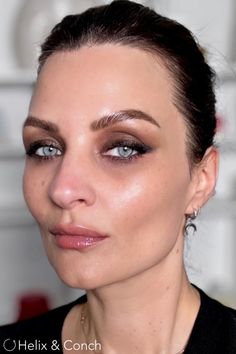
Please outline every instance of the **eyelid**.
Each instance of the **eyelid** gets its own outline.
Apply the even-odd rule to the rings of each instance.
[[[160,136],[158,136],[143,129],[137,129],[136,127],[132,127],[122,126],[117,129],[117,126],[115,130],[111,130],[102,136],[102,140],[105,146],[110,143],[108,142],[111,141],[115,141],[124,140],[132,143],[133,142],[144,145],[144,146],[149,147],[156,150],[160,145]]]
[[[106,145],[104,149],[106,151],[108,151],[112,149],[117,147],[121,147],[126,146],[133,149],[140,147],[145,147],[145,144],[137,142],[138,141],[132,140],[134,141],[125,139],[124,140],[120,139],[107,144]]]
[[[33,130],[29,129],[31,128],[30,126],[28,131],[26,128],[27,131],[23,131],[23,140],[25,147],[26,148],[31,145],[38,142],[45,143],[46,145],[52,143],[56,145],[62,149],[64,151],[66,147],[65,140],[60,135],[56,134],[49,134],[38,129],[32,128],[35,130]]]

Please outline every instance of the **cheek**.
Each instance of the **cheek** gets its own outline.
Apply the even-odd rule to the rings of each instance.
[[[43,217],[43,212],[46,207],[46,201],[45,197],[46,189],[46,184],[47,176],[45,176],[45,172],[39,172],[31,166],[26,161],[23,178],[23,192],[25,200],[30,211],[33,216],[39,223]]]
[[[173,227],[177,227],[182,220],[184,214],[186,191],[188,183],[186,171],[181,171],[177,172],[164,164],[158,168],[147,170],[142,175],[125,179],[121,186],[116,189],[116,198],[111,198],[110,208],[113,219],[113,225],[115,225],[115,229],[128,234],[151,233],[155,232],[166,233],[171,231]]]

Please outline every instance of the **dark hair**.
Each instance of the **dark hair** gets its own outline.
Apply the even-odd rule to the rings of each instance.
[[[49,56],[56,52],[76,50],[85,45],[91,46],[107,43],[113,43],[135,47],[156,55],[161,59],[173,78],[174,85],[173,96],[174,104],[183,115],[187,128],[187,139],[186,146],[187,154],[190,165],[200,162],[207,148],[213,144],[216,126],[215,107],[215,97],[213,86],[215,77],[214,73],[207,63],[201,50],[190,31],[175,21],[167,18],[144,6],[131,1],[123,0],[115,0],[111,4],[98,7],[91,8],[80,14],[66,16],[61,22],[56,25],[41,47],[41,54],[39,58],[39,72]]]

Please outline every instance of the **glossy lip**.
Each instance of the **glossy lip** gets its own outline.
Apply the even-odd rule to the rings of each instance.
[[[55,236],[56,243],[60,248],[69,249],[73,249],[82,250],[98,244],[108,238],[108,235],[101,234],[94,230],[92,230],[80,225],[66,224],[59,224],[49,230],[51,234]]]

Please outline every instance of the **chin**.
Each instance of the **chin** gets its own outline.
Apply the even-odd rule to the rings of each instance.
[[[72,265],[68,266],[68,264],[63,264],[63,262],[58,263],[50,262],[52,266],[56,272],[59,278],[68,286],[72,288],[88,290],[91,290],[105,285],[101,278],[100,278],[98,273],[98,269],[94,269],[94,267],[90,268],[91,267],[83,267],[78,264],[76,265]]]
[[[90,290],[94,289],[98,287],[100,287],[96,284],[97,283],[90,280],[86,279],[77,278],[62,274],[61,274],[57,272],[57,274],[64,284],[71,288],[77,289]]]

